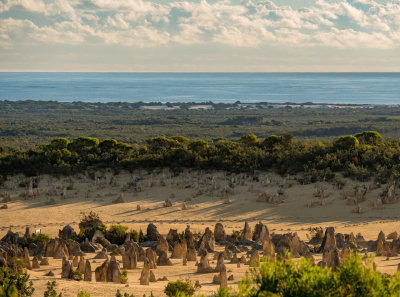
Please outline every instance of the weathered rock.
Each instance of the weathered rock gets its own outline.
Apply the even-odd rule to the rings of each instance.
[[[107,258],[107,254],[105,250],[101,250],[103,251],[98,252],[94,258],[95,259],[105,259]]]
[[[126,245],[124,250],[122,254],[122,258],[123,266],[124,269],[136,269],[137,265],[137,254],[135,245],[131,243],[130,243]]]
[[[173,244],[177,239],[178,241],[179,237],[177,229],[170,229],[167,235],[166,239],[168,243]]]
[[[182,258],[184,253],[184,249],[181,242],[177,241],[174,244],[174,245],[171,257],[180,259]]]
[[[27,247],[25,247],[24,250],[24,255],[23,260],[25,264],[27,269],[32,269],[32,267],[29,256],[29,251]]]
[[[40,263],[41,266],[48,266],[49,264],[48,258],[42,258],[41,262]]]
[[[66,259],[62,265],[61,279],[62,278],[71,278],[73,274],[72,266],[72,262]]]
[[[248,240],[252,240],[252,232],[250,227],[247,221],[246,220],[244,227],[241,238],[244,239]]]
[[[227,273],[226,266],[223,264],[221,264],[220,271],[219,270],[220,274],[220,288],[227,288],[228,284],[227,286]]]
[[[149,260],[146,258],[144,261],[144,268],[142,270],[140,278],[140,284],[143,285],[149,285],[150,279],[150,273]]]
[[[381,230],[379,234],[378,235],[377,241],[381,240],[384,241],[385,241],[386,237],[383,231]]]
[[[325,263],[327,267],[332,268],[333,271],[336,271],[337,268],[340,264],[340,259],[339,250],[335,247],[331,246],[328,248],[329,247],[325,247],[323,254],[322,261]]]
[[[65,240],[71,239],[76,233],[72,227],[70,225],[66,225],[62,230],[59,230],[59,238]]]
[[[232,262],[234,264],[239,262],[239,260],[236,253],[235,253],[232,258],[231,260],[231,264]]]
[[[215,240],[213,232],[207,227],[204,234],[203,235],[200,240],[198,246],[198,250],[202,250],[203,249],[207,251],[208,252],[214,252],[215,244]]]
[[[126,202],[124,198],[124,194],[122,193],[121,193],[118,198],[117,197],[114,201],[113,199],[113,203],[124,203]]]
[[[157,228],[154,224],[150,223],[147,228],[147,232],[146,239],[149,241],[157,241],[159,236],[160,236],[159,232],[158,232]]]
[[[197,261],[196,251],[194,247],[189,247],[187,251],[187,261],[195,261],[193,262]]]
[[[64,257],[69,258],[68,248],[66,247],[65,243],[61,242],[60,242],[57,247],[54,253],[54,255],[53,257],[57,259],[62,259]]]
[[[388,235],[387,234],[387,239],[390,240],[396,240],[398,239],[398,235],[397,231],[395,231],[393,232]]]
[[[84,274],[85,270],[85,260],[83,256],[80,256],[80,259],[77,270],[83,274]]]
[[[158,255],[161,251],[168,252],[169,248],[169,246],[167,241],[161,234],[157,242],[156,251]]]
[[[293,257],[297,257],[309,255],[310,251],[307,245],[302,241],[300,239],[297,234],[298,233],[288,233],[286,234],[274,234],[272,238],[272,243],[274,244],[276,253],[280,256],[285,255],[286,251],[290,251]]]
[[[157,261],[157,265],[160,266],[172,266],[172,262],[171,261],[168,257],[167,253],[163,251],[161,251]]]
[[[40,265],[37,257],[33,257],[32,264],[32,269],[36,269],[40,268]]]
[[[107,259],[104,263],[95,269],[95,278],[96,282],[105,282],[107,281],[107,277],[108,263],[109,263]]]
[[[261,221],[257,224],[256,224],[252,240],[258,242],[263,243],[268,237],[269,239],[269,231],[266,225],[264,225]]]
[[[222,252],[218,254],[218,257],[216,267],[214,271],[217,272],[219,272],[221,268],[221,265],[225,264],[224,263],[224,256],[223,252]]]
[[[91,281],[92,279],[92,272],[91,265],[89,261],[90,260],[86,260],[85,264],[84,275],[84,281]]]
[[[351,251],[350,247],[346,244],[344,244],[341,254],[341,259],[343,260],[350,256],[351,255]]]
[[[91,240],[92,243],[99,243],[106,247],[111,244],[105,237],[103,233],[99,230],[97,229],[94,234]]]
[[[107,282],[121,283],[121,274],[120,267],[119,263],[115,260],[113,259],[111,259],[107,268]]]
[[[150,270],[150,280],[149,278],[150,282],[157,282],[155,275],[153,272],[153,271]]]
[[[376,255],[377,256],[383,256],[387,257],[391,256],[391,252],[388,244],[381,238],[377,240]]]
[[[215,225],[214,232],[215,241],[221,241],[225,240],[226,235],[225,232],[223,225],[220,223],[218,223]]]
[[[85,254],[81,251],[80,247],[80,244],[76,241],[71,239],[69,239],[66,241],[66,245],[68,252],[69,255],[77,255],[79,256]]]
[[[147,248],[145,252],[145,257],[148,259],[149,263],[149,268],[152,269],[156,269],[157,267],[157,255],[155,251],[151,248]]]
[[[89,242],[89,241],[86,237],[85,242],[81,243],[80,246],[81,250],[86,253],[95,253],[96,251],[96,247],[93,243]]]
[[[325,234],[321,245],[319,249],[319,252],[323,252],[326,249],[336,248],[336,244],[335,231],[334,227],[328,227],[325,232]]]
[[[8,230],[6,234],[1,240],[3,242],[5,242],[11,244],[17,244],[18,240],[19,234],[18,232],[15,233],[10,230]]]
[[[72,262],[73,267],[78,267],[79,263],[79,257],[78,256],[74,256]]]
[[[164,207],[172,207],[172,205],[173,205],[171,200],[170,199],[166,199],[164,203]]]
[[[202,256],[199,263],[197,267],[197,273],[209,273],[213,272],[213,268],[211,268],[209,262],[207,254]]]

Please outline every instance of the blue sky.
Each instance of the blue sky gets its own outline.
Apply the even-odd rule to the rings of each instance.
[[[400,0],[379,1],[369,0],[191,0],[184,1],[168,0],[0,0],[0,71],[7,71],[307,71],[400,71]]]

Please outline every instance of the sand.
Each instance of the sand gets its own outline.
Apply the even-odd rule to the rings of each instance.
[[[146,231],[148,223],[155,223],[160,233],[166,235],[171,227],[183,231],[189,223],[193,232],[203,232],[206,226],[213,228],[217,222],[223,223],[227,235],[244,227],[244,222],[248,221],[253,229],[258,220],[267,225],[270,231],[276,233],[296,232],[306,242],[310,227],[320,227],[334,226],[337,232],[357,234],[359,232],[368,240],[375,240],[382,229],[387,234],[395,230],[400,231],[400,203],[386,204],[380,209],[374,209],[373,204],[385,187],[376,188],[370,183],[363,183],[347,179],[343,190],[336,189],[332,184],[324,182],[315,184],[300,185],[295,176],[283,178],[271,173],[258,173],[258,181],[243,175],[228,175],[223,172],[210,172],[188,171],[176,176],[167,170],[124,172],[115,175],[109,170],[88,174],[81,174],[70,177],[40,176],[39,189],[41,195],[26,198],[27,187],[20,187],[20,183],[29,183],[29,179],[22,176],[12,176],[0,189],[0,194],[6,192],[12,197],[7,209],[0,209],[0,237],[4,236],[8,229],[24,232],[26,226],[54,236],[58,236],[58,230],[69,223],[76,231],[83,212],[96,211],[105,224],[122,224],[134,229]],[[79,282],[60,279],[61,261],[50,258],[50,265],[30,272],[36,288],[35,296],[42,296],[48,280],[57,280],[57,289],[65,296],[76,296],[77,291],[82,288],[86,290],[94,296],[114,296],[117,289],[138,296],[152,292],[156,296],[164,296],[163,291],[167,282],[150,283],[150,286],[139,286],[140,269],[128,272],[128,285],[90,282]],[[173,259],[174,267],[159,267],[153,271],[157,278],[165,276],[170,280],[182,279],[199,280],[202,286],[199,292],[204,293],[216,292],[218,285],[211,284],[214,274],[196,274],[194,262],[188,262],[188,266],[182,266],[182,260]],[[350,193],[354,187],[364,185],[374,189],[367,192],[366,200],[360,203],[363,213],[354,213],[355,206],[341,199],[343,191]],[[400,258],[392,256],[388,262],[384,256],[375,258],[378,270],[388,273],[395,273]],[[268,190],[272,195],[280,189],[284,191],[284,202],[277,204],[257,202],[258,194]],[[230,281],[229,285],[235,286],[249,267],[244,265],[238,269],[235,264],[227,264],[228,276],[233,273],[235,281]],[[321,204],[322,199],[313,195],[315,188],[322,186],[325,190],[325,204],[307,208],[311,201]],[[112,203],[123,192],[126,203]],[[164,202],[168,197],[173,203],[173,207],[164,207]],[[56,273],[54,277],[42,276],[51,269]],[[55,205],[45,204],[51,197],[57,201]],[[101,264],[101,259],[92,265],[92,269]],[[182,210],[184,201],[190,209]],[[65,187],[66,199],[62,198]],[[142,210],[136,210],[139,204]],[[95,255],[87,255],[89,259]]]

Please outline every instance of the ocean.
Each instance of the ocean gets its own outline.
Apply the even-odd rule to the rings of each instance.
[[[238,101],[245,103],[267,102],[272,103],[303,103],[307,102],[329,104],[400,104],[400,73],[47,73],[41,72],[37,73],[3,72],[0,75],[0,100],[38,100],[68,102],[80,101],[85,102],[159,102],[163,103],[186,102],[195,102],[232,103]]]

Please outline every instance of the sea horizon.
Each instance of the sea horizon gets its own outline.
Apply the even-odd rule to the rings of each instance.
[[[301,104],[310,102],[315,104],[376,105],[391,105],[400,103],[400,72],[46,72],[0,72],[0,100],[8,100],[12,101],[27,100],[69,102],[125,102],[196,103],[210,102],[217,103],[233,103],[239,101],[243,103],[288,103]]]

